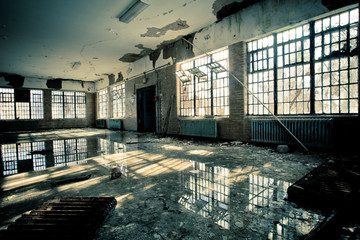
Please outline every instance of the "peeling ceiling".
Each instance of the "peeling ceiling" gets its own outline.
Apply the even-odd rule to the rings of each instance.
[[[117,74],[130,63],[150,53],[163,43],[199,30],[217,21],[216,13],[225,5],[235,1],[207,0],[141,0],[149,6],[129,23],[120,22],[117,16],[126,9],[133,0],[38,0],[34,1],[26,0],[0,0],[0,72],[17,74],[28,77],[34,77],[48,79],[72,79],[86,81],[94,81],[110,74]]]

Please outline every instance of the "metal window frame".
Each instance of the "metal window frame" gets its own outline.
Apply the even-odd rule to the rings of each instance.
[[[357,57],[357,66],[351,68],[351,56],[347,52],[351,42],[356,42],[357,50],[356,48],[352,51],[358,50],[359,42],[360,44],[359,29],[359,7],[356,7],[308,23],[291,29],[274,34],[275,41],[274,44],[275,57],[274,64],[274,115],[289,115],[293,116],[298,115],[359,115],[360,111],[359,97],[360,93],[359,75],[360,57]],[[310,42],[310,104],[310,111],[299,113],[297,108],[295,113],[291,113],[289,108],[289,114],[279,113],[279,101],[278,94],[282,92],[278,88],[278,84],[280,79],[278,75],[278,68],[284,68],[284,66],[278,67],[278,47],[283,45],[284,43],[277,43],[277,36],[286,32],[309,24],[309,36],[304,37],[303,33],[302,37],[287,41],[286,43],[295,42],[301,38],[302,45],[301,52],[303,62],[304,60],[304,47],[304,39],[309,38]],[[320,75],[323,83],[325,75],[333,76],[339,75],[338,84],[333,84],[331,78],[327,81],[330,81],[330,94],[328,99],[321,95],[320,101],[315,92],[320,89],[322,95],[324,90],[324,85],[318,86],[315,78]],[[329,63],[334,59],[340,63],[342,56],[347,59],[347,67],[343,69],[339,66],[338,68],[334,68],[330,65],[328,71],[324,71],[322,67],[320,72],[317,73],[316,64],[322,63],[328,59]],[[255,72],[261,71],[254,71],[255,68],[254,61],[258,61],[251,55],[254,51],[249,51],[249,44],[247,54],[248,58],[247,71],[248,77]],[[341,98],[340,93],[342,86],[340,76],[342,70],[346,71],[348,75],[346,84],[348,93],[347,97]],[[351,11],[357,11],[357,21],[351,22],[349,16],[346,24],[341,24],[341,15],[346,13],[350,16]],[[323,27],[323,21],[330,19],[338,15],[339,25],[335,26],[331,26],[331,20],[329,20],[329,28]],[[339,36],[335,43],[330,37],[330,43],[324,43],[324,36],[338,31]],[[254,104],[248,100],[247,108],[248,108],[248,115],[263,115],[250,110]],[[341,110],[341,101],[347,102],[349,108],[344,111]],[[350,97],[350,86],[357,90],[355,98]],[[350,72],[353,71],[355,77],[357,74],[357,82],[350,83],[351,79]],[[350,105],[352,101],[356,101],[355,107],[358,111],[352,111]],[[350,37],[350,31],[354,29],[357,31],[357,36]],[[341,39],[341,30],[347,30],[347,36]],[[335,48],[335,52],[331,52],[332,44],[339,45],[338,49]],[[327,111],[323,111],[325,102],[329,102],[329,106]],[[322,108],[321,112],[316,110],[319,101]],[[338,93],[333,94],[331,89],[336,90],[337,86],[339,88]],[[263,39],[261,38],[249,42],[248,44]],[[338,102],[337,111],[335,107],[334,102]],[[321,56],[317,58],[318,55],[321,47]],[[345,46],[344,49],[341,49],[341,43]],[[250,83],[248,80],[248,86],[251,90]],[[248,92],[248,99],[252,97]],[[325,49],[330,49],[330,52],[326,52]],[[297,53],[296,44],[295,45],[295,53]],[[298,65],[296,61],[292,66]],[[320,38],[322,43],[317,43]],[[295,103],[302,102],[306,101],[296,101]],[[321,22],[319,31],[319,22]],[[335,55],[329,53],[335,53]]]

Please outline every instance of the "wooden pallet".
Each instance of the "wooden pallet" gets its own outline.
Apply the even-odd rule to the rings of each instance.
[[[57,239],[63,239],[67,240],[74,239],[92,239],[94,236],[97,230],[105,220],[112,212],[115,208],[117,202],[114,197],[64,197],[48,202],[39,208],[23,215],[12,224],[5,230],[0,231],[0,239]]]
[[[344,205],[354,201],[353,199],[360,188],[360,162],[331,161],[327,161],[300,179],[288,188],[288,200],[294,202],[303,207],[310,208],[327,212],[344,208]]]

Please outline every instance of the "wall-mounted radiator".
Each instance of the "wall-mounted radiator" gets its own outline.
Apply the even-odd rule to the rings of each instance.
[[[327,148],[332,146],[333,138],[333,119],[312,119],[308,118],[306,119],[280,119],[283,123],[305,146],[312,147],[316,147]],[[281,126],[279,122],[274,119],[251,119],[252,133],[252,142],[266,143],[283,144],[296,144],[296,142],[290,134]]]
[[[109,129],[117,130],[121,130],[122,124],[122,120],[120,119],[109,119]]]
[[[104,119],[96,119],[95,124],[96,127],[99,128],[106,128],[106,120]]]
[[[180,120],[179,123],[180,132],[179,130],[180,135],[193,136],[201,137],[218,138],[217,121],[216,119],[195,119],[193,120]]]

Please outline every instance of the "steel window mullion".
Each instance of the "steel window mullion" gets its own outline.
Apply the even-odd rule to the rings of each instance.
[[[360,85],[359,87],[360,79],[359,73],[360,63],[360,50],[359,46],[360,40],[360,33],[359,35],[360,27],[360,22],[358,19],[358,27],[357,34],[358,34],[357,38],[358,54],[358,64],[357,68],[358,74],[358,115],[359,117],[360,109],[359,97],[360,95]],[[360,16],[360,9],[358,6],[358,16]],[[350,105],[350,100],[348,101],[349,103]]]
[[[274,38],[274,42],[273,46],[274,52],[274,65],[273,69],[274,73],[274,108],[274,115],[278,115],[278,98],[277,100],[278,92],[278,87],[277,80],[278,82],[277,65],[277,34],[273,34]]]
[[[313,20],[310,24],[309,28],[310,30],[310,37],[309,35],[310,43],[310,88],[310,115],[314,115],[315,113],[315,58],[314,60],[315,54],[315,37],[314,26],[314,22]]]

